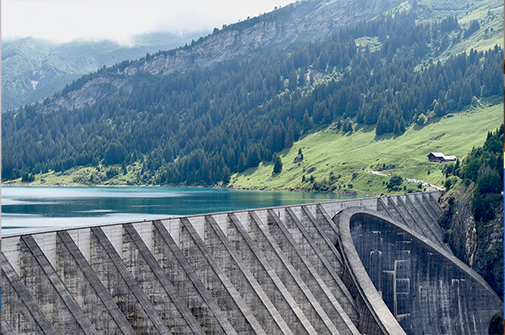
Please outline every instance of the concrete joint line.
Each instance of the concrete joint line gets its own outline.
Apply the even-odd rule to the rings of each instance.
[[[196,245],[204,256],[214,272],[237,305],[243,315],[255,332],[257,334],[266,334],[242,298],[229,279],[220,268],[214,259],[210,256],[210,252],[205,245],[203,241],[199,236],[195,229],[187,218],[181,218],[181,220]]]
[[[171,251],[179,263],[186,273],[186,274],[193,284],[195,288],[199,293],[203,300],[210,309],[223,330],[226,334],[237,335],[235,331],[216,302],[205,287],[205,286],[193,269],[163,224],[159,220],[155,220],[153,223],[165,242],[169,247]]]
[[[170,335],[172,334],[166,326],[161,318],[157,313],[147,297],[140,288],[138,284],[133,277],[124,264],[121,258],[106,236],[102,229],[98,227],[90,228],[110,258],[112,262],[127,285],[136,298],[139,304],[140,304],[158,332],[163,335]]]

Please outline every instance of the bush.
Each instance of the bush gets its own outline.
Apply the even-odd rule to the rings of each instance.
[[[427,118],[426,117],[422,112],[418,117],[416,121],[416,123],[422,126],[423,125],[427,122]]]
[[[485,170],[477,179],[477,184],[478,192],[482,194],[496,193],[500,193],[502,189],[502,182],[500,177],[498,173],[494,170]]]
[[[487,222],[495,218],[496,212],[495,214],[495,209],[501,204],[503,200],[501,194],[490,194],[482,195],[477,191],[473,200],[473,211],[474,217],[476,221]]]
[[[395,175],[391,177],[391,178],[387,185],[387,188],[390,190],[394,190],[399,189],[399,187],[403,182],[403,178],[399,176]]]
[[[451,189],[451,187],[455,185],[457,182],[457,178],[455,177],[450,177],[445,180],[444,187],[445,187],[447,191]]]

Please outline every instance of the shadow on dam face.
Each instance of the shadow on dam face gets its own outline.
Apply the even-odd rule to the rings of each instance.
[[[437,200],[441,194],[436,192],[236,211],[100,226],[95,226],[11,236],[2,239],[1,265],[2,273],[2,334],[297,334],[339,334],[343,335],[378,334],[486,334],[492,316],[503,311],[502,302],[480,276],[453,256],[440,238],[442,231],[434,218],[440,209]]]
[[[399,223],[380,213],[358,209],[350,209],[341,213],[333,220],[339,223],[341,244],[357,284],[369,301],[379,301],[374,308],[380,320],[396,320],[406,334],[487,334],[490,321],[495,314],[503,313],[503,303],[492,289],[477,273],[439,245],[420,235],[405,225]]]

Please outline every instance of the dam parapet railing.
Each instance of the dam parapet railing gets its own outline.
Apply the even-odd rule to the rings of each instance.
[[[452,334],[481,332],[499,310],[500,300],[476,274],[466,271],[463,263],[455,265],[448,246],[443,243],[443,231],[436,222],[441,192],[421,193],[222,212],[96,226],[80,227],[6,236],[2,237],[2,328],[14,334],[361,334],[393,334],[400,330],[408,334],[439,330]],[[436,328],[433,313],[444,313],[442,328]],[[353,219],[366,212],[363,225]],[[486,298],[486,306],[479,304],[479,294]],[[424,312],[431,313],[432,319],[422,318]],[[420,327],[420,322],[431,322],[431,326]],[[447,271],[436,271],[438,264]],[[427,275],[422,269],[432,269]]]

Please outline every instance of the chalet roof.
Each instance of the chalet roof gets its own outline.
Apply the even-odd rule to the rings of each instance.
[[[431,152],[428,156],[428,157],[433,156],[436,158],[442,159],[446,161],[454,161],[458,158],[455,156],[447,156],[440,152]]]

